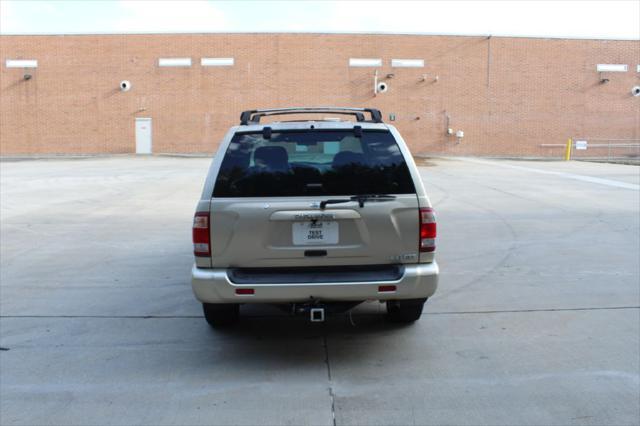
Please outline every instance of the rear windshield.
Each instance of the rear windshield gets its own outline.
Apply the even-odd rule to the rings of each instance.
[[[358,137],[354,131],[312,131],[274,132],[266,139],[261,132],[235,134],[225,154],[214,189],[214,197],[266,197],[320,195],[403,194],[416,193],[409,171],[402,154],[392,134],[387,131],[362,131]]]

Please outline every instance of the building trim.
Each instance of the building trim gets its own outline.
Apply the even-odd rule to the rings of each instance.
[[[213,32],[181,32],[177,31],[161,32],[138,32],[134,31],[124,32],[112,32],[107,31],[90,33],[78,32],[52,33],[42,32],[44,33],[32,33],[0,32],[0,37],[9,36],[110,36],[137,35],[190,35],[194,36],[215,35],[290,35],[339,35],[386,36],[409,36],[442,37],[481,38],[486,38],[488,37],[499,38],[534,39],[551,40],[589,40],[598,41],[602,40],[613,41],[640,41],[640,38],[624,38],[575,36],[571,37],[550,35],[546,36],[536,35],[498,34],[478,33],[470,34],[448,33],[410,32],[385,32],[381,31],[373,32],[361,32],[357,31],[351,32],[307,32],[301,31],[291,32],[271,31],[255,32],[235,31]]]

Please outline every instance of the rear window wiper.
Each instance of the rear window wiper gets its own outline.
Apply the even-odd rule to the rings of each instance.
[[[396,196],[385,194],[362,194],[351,197],[351,201],[356,201],[359,203],[359,207],[363,208],[365,201],[391,201],[396,199]]]
[[[320,209],[325,209],[328,204],[336,204],[349,202],[354,201],[351,199],[331,199],[327,200],[324,200],[320,202]]]
[[[325,200],[320,203],[320,209],[325,209],[328,204],[336,204],[349,202],[353,201],[357,201],[360,208],[364,207],[365,201],[391,201],[397,198],[396,196],[384,194],[363,194],[359,195],[353,196],[348,199],[333,199]]]

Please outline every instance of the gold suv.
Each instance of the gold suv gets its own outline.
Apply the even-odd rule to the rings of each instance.
[[[195,295],[203,304],[205,318],[213,327],[231,324],[239,319],[239,305],[251,303],[275,303],[292,313],[309,315],[310,321],[323,321],[326,313],[347,310],[366,300],[386,302],[389,320],[411,323],[420,318],[424,303],[436,290],[439,270],[434,258],[436,231],[435,216],[409,149],[395,127],[382,122],[381,114],[377,109],[321,107],[243,111],[240,125],[232,127],[223,139],[210,167],[193,221],[194,265],[192,271],[192,285]],[[353,121],[330,119],[260,123],[262,117],[286,114],[350,115]]]

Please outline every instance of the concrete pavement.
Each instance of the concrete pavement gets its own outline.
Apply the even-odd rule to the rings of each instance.
[[[619,187],[565,176],[569,174],[640,185],[640,167],[605,164],[444,159],[428,160],[420,170],[439,217],[438,259],[442,270],[440,289],[427,304],[422,320],[409,327],[385,323],[382,304],[364,303],[352,316],[338,315],[321,325],[290,317],[268,307],[243,307],[241,325],[225,332],[209,330],[189,286],[191,216],[210,160],[198,158],[124,157],[74,160],[49,160],[0,163],[1,239],[0,299],[0,348],[0,395],[0,424],[7,424],[346,424],[640,424],[640,192],[631,186]]]

